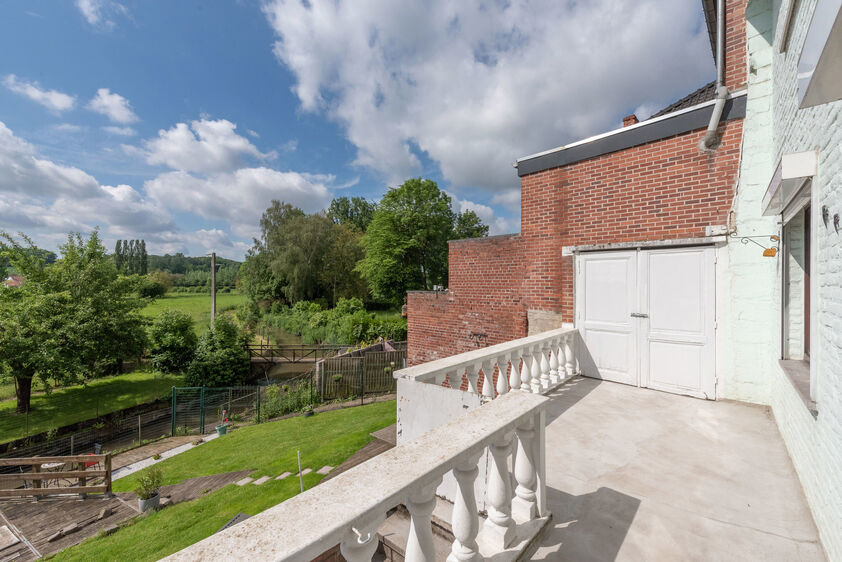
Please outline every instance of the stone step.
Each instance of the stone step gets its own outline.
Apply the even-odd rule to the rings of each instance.
[[[269,476],[263,476],[252,482],[252,484],[257,485],[261,485],[271,479],[270,478]]]
[[[243,486],[253,481],[254,479],[250,477],[244,477],[244,478],[236,482],[236,485],[241,486]]]
[[[326,465],[316,471],[318,474],[325,475],[329,473],[334,467],[327,465]]]
[[[287,471],[282,474],[276,477],[275,476],[275,480],[282,480],[290,476],[292,473],[288,471]]]

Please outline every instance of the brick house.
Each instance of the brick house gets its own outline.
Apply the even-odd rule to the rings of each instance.
[[[706,86],[642,122],[627,116],[622,128],[516,160],[521,183],[521,233],[450,243],[450,287],[445,293],[412,292],[408,295],[409,363],[416,365],[563,326],[576,327],[588,351],[579,358],[583,375],[707,399],[729,399],[769,406],[797,471],[826,551],[832,559],[842,559],[842,352],[842,268],[842,158],[838,158],[842,134],[842,84],[842,24],[838,1],[726,0],[724,82],[730,94],[718,128],[721,141],[714,151],[700,151],[698,145],[712,111],[713,85]],[[715,2],[704,1],[713,46]],[[774,248],[778,255],[765,257],[763,248]],[[675,324],[658,331],[656,322]]]
[[[516,160],[521,183],[521,233],[482,239],[453,241],[450,245],[449,290],[445,293],[411,292],[408,296],[409,363],[415,364],[577,322],[595,323],[594,328],[583,334],[589,346],[629,347],[636,328],[628,313],[637,313],[646,283],[654,286],[684,284],[680,265],[670,276],[671,263],[691,263],[692,268],[712,269],[727,241],[729,218],[737,184],[745,107],[746,67],[744,0],[727,2],[722,79],[729,92],[716,129],[716,141],[711,150],[699,150],[716,105],[716,84],[709,84],[642,122],[629,115],[622,128]],[[573,287],[590,283],[591,298],[604,299],[606,294],[627,289],[636,293],[613,304],[628,308],[620,324],[605,331],[605,323],[618,324],[617,319],[591,318],[575,318],[575,298],[589,298]],[[715,335],[707,331],[717,319],[716,304],[711,301],[716,281],[712,275],[696,288],[706,324],[698,335],[713,353]],[[605,378],[638,384],[634,354],[625,348],[621,355],[597,357],[604,367],[611,363],[611,375],[600,369]],[[714,398],[715,373],[712,365],[703,366],[705,380],[688,389],[685,381],[665,381],[691,394]],[[606,286],[607,278],[622,270],[634,287]],[[657,261],[645,279],[631,270],[648,260]],[[687,295],[675,294],[657,305],[671,309]],[[715,20],[708,19],[713,44]]]

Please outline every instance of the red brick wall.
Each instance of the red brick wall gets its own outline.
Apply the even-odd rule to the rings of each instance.
[[[562,246],[651,241],[705,237],[705,226],[727,224],[737,173],[742,132],[741,118],[720,125],[721,145],[715,153],[701,153],[697,148],[703,129],[522,177],[521,235],[450,243],[449,292],[437,295],[418,291],[408,295],[408,360],[411,365],[475,349],[479,344],[470,334],[487,334],[483,344],[491,345],[527,334],[527,309],[561,313],[564,322],[573,322],[573,257],[561,257]],[[744,0],[726,1],[726,84],[732,92],[744,88],[746,75]]]
[[[520,235],[505,235],[473,240],[459,240],[450,243],[449,258],[450,262],[449,289],[446,293],[408,292],[408,357],[411,365],[475,349],[479,346],[503,342],[526,334],[526,311],[520,291],[524,276],[524,262]],[[471,334],[484,334],[481,339],[471,338]]]

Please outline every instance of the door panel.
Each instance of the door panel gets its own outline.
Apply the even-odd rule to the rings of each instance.
[[[577,291],[577,322],[591,355],[585,363],[590,376],[628,384],[638,385],[638,364],[634,328],[630,315],[636,306],[637,297],[636,278],[636,252],[614,252],[610,253],[584,255],[580,257],[577,285],[585,290]]]
[[[715,342],[714,249],[710,247],[685,248],[591,253],[579,254],[577,258],[576,301],[576,323],[585,342],[586,356],[581,368],[587,376],[705,398],[715,398]]]
[[[651,388],[700,397],[714,398],[715,373],[713,345],[714,341],[714,249],[705,247],[641,251],[641,274],[645,280],[645,289],[641,296],[642,304],[648,311],[648,318],[642,319],[640,332],[642,385]]]

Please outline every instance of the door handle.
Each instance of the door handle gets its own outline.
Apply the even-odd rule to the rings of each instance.
[[[631,313],[630,315],[631,317],[640,318],[647,318],[649,317],[648,314],[642,313]]]

